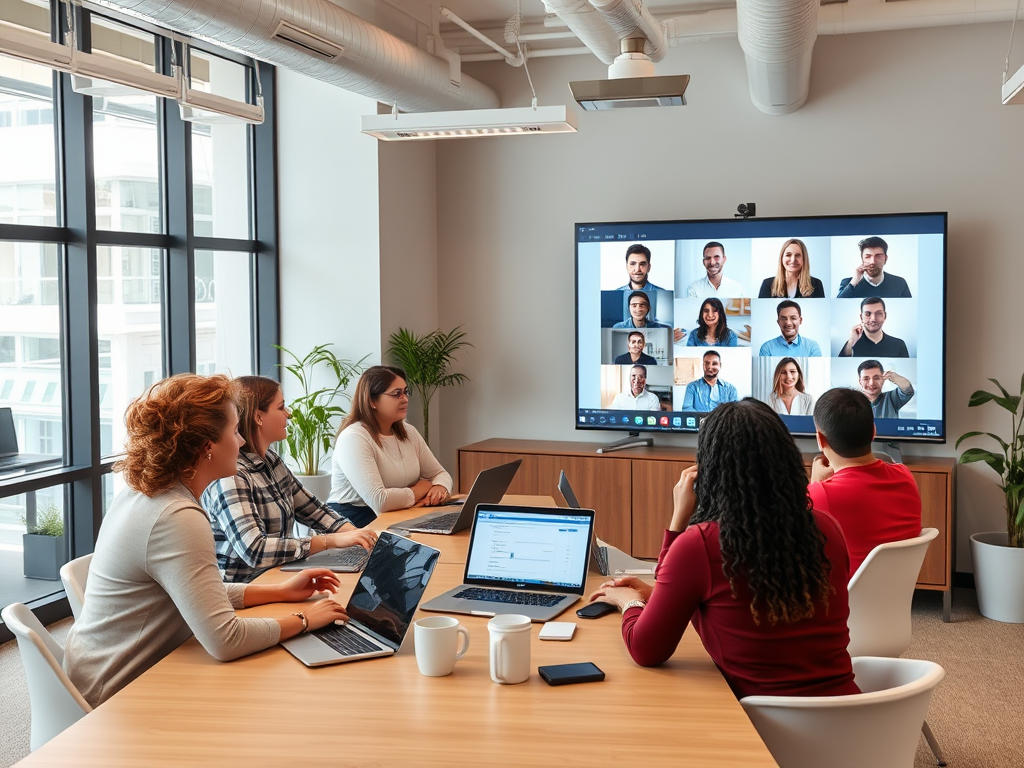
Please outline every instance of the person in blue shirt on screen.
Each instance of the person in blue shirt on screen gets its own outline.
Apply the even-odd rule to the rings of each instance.
[[[863,393],[870,401],[874,418],[898,418],[900,410],[913,398],[915,391],[909,379],[891,371],[885,371],[881,361],[871,359],[863,361],[858,367],[858,382]],[[886,381],[895,385],[894,389],[882,391]]]
[[[710,350],[703,355],[703,377],[688,384],[686,388],[682,407],[682,411],[710,412],[720,404],[728,402],[736,402],[738,398],[736,388],[727,382],[719,380],[718,376],[721,368],[721,358],[719,353],[714,350]]]
[[[670,327],[650,318],[650,299],[644,291],[633,291],[628,298],[629,319],[613,324],[612,329],[635,328],[666,328]]]
[[[629,279],[627,284],[618,289],[622,291],[640,291],[649,292],[663,289],[648,281],[648,277],[651,266],[651,250],[642,244],[633,244],[626,250],[626,266]]]
[[[686,346],[717,346],[734,347],[738,345],[738,335],[728,327],[725,309],[722,301],[717,298],[706,298],[703,303],[698,318],[698,327],[687,336]]]
[[[801,309],[798,303],[787,299],[777,304],[777,322],[781,331],[780,336],[763,343],[759,351],[759,356],[790,357],[821,357],[820,346],[813,340],[800,335],[799,330],[803,322]]]
[[[633,331],[628,334],[628,352],[621,354],[614,358],[614,365],[632,365],[636,364],[649,365],[657,365],[657,360],[653,357],[643,352],[643,350],[646,345],[644,334],[639,331]]]

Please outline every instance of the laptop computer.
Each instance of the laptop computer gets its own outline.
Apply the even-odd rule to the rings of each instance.
[[[463,584],[429,601],[422,606],[422,610],[490,616],[501,614],[523,614],[536,623],[552,620],[583,596],[593,535],[594,511],[581,509],[569,510],[545,507],[507,506],[483,503],[476,507]]]
[[[342,626],[332,624],[312,632],[284,640],[281,645],[304,664],[311,667],[392,655],[400,649],[440,554],[436,549],[387,532],[382,531],[346,607],[349,620]]]
[[[8,407],[0,408],[0,473],[24,469],[38,465],[53,463],[61,461],[61,457],[51,455],[20,453],[17,434],[14,423],[12,409]]]
[[[405,532],[433,533],[445,535],[458,533],[469,528],[473,520],[473,514],[478,504],[485,503],[499,503],[509,487],[522,461],[518,459],[509,463],[483,470],[478,475],[461,509],[453,512],[434,512],[394,524],[389,528]]]
[[[598,538],[594,535],[591,547],[590,569],[594,572],[606,576],[610,574],[608,559],[608,548],[600,544]],[[569,482],[564,470],[561,469],[557,487],[568,508],[577,509],[581,506]]]
[[[347,547],[328,549],[299,560],[293,561],[281,567],[281,571],[290,572],[315,567],[326,568],[334,572],[341,573],[359,572],[363,569],[369,558],[369,551],[359,546],[351,546]]]

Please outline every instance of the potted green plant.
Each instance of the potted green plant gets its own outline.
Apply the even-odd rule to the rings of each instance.
[[[28,578],[50,580],[59,580],[59,568],[67,561],[64,543],[64,521],[62,511],[51,501],[47,500],[37,514],[35,525],[23,535],[23,555],[24,575]]]
[[[470,379],[464,374],[450,371],[457,353],[463,348],[474,346],[465,340],[466,334],[459,326],[448,332],[438,329],[424,335],[419,335],[409,329],[401,328],[389,337],[389,354],[396,365],[404,369],[407,375],[407,384],[417,393],[422,408],[424,439],[429,444],[429,408],[431,400],[438,388],[465,384]]]
[[[978,436],[987,436],[999,444],[1000,451],[992,451],[982,448],[969,448],[958,458],[961,464],[983,461],[999,476],[999,485],[1005,497],[1006,530],[977,533],[969,537],[980,613],[989,618],[1010,623],[1024,623],[1024,438],[1020,406],[1024,390],[1024,377],[1022,375],[1020,393],[1012,396],[996,379],[989,379],[999,388],[999,393],[978,390],[972,394],[968,406],[975,407],[992,401],[1010,413],[1010,431],[1008,440],[989,432],[971,431],[957,439],[957,447],[965,440]]]
[[[347,412],[338,402],[348,398],[347,389],[354,378],[361,374],[366,356],[355,363],[337,356],[330,350],[331,344],[321,344],[301,357],[282,346],[276,347],[292,360],[280,366],[289,372],[298,380],[302,393],[288,405],[292,415],[288,425],[284,453],[293,459],[298,479],[316,498],[326,499],[330,491],[330,474],[320,472],[324,459],[331,446],[338,422]],[[330,374],[331,383],[320,387],[315,387],[314,378],[319,368]]]

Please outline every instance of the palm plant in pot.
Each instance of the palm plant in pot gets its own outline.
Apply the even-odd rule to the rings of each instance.
[[[999,485],[1005,497],[1006,530],[973,534],[970,539],[980,613],[986,617],[1009,623],[1024,623],[1024,435],[1021,430],[1024,420],[1019,412],[1024,390],[1023,375],[1019,394],[1011,395],[996,379],[988,379],[998,387],[999,393],[978,390],[972,394],[968,406],[975,407],[992,401],[1009,413],[1011,427],[1008,440],[991,432],[970,431],[957,439],[957,448],[964,440],[985,435],[999,444],[1000,452],[981,448],[969,448],[958,458],[961,464],[983,462],[999,476]]]
[[[432,398],[438,388],[461,385],[470,380],[466,375],[450,370],[456,355],[462,348],[474,346],[465,340],[466,334],[459,326],[448,332],[438,329],[422,336],[402,327],[389,337],[389,353],[393,361],[406,371],[408,386],[417,393],[422,408],[424,439],[429,444],[429,407]]]
[[[280,366],[293,375],[299,383],[301,394],[288,405],[291,415],[288,425],[284,451],[294,462],[298,479],[309,492],[321,499],[326,499],[330,492],[330,474],[321,472],[322,464],[330,448],[338,422],[347,412],[338,401],[348,398],[347,389],[352,381],[361,373],[366,357],[354,362],[338,357],[330,348],[332,344],[321,344],[301,357],[282,346],[276,347],[292,360]],[[328,374],[330,383],[317,388],[313,381],[319,368]]]

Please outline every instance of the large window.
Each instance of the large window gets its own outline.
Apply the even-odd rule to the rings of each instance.
[[[129,403],[158,379],[183,371],[273,374],[277,337],[276,210],[273,159],[273,69],[262,64],[260,73],[268,120],[261,126],[184,123],[176,103],[129,89],[88,96],[74,92],[71,76],[0,55],[0,408],[10,409],[18,452],[50,461],[0,473],[0,592],[5,602],[21,601],[50,614],[62,605],[60,581],[25,577],[23,535],[45,516],[63,522],[62,559],[90,553],[103,516],[124,481],[110,469],[124,445],[123,415]],[[157,30],[126,18],[108,18],[74,6],[80,47],[128,66],[170,75],[172,57],[181,62],[185,47]],[[242,100],[257,87],[252,61],[199,44],[190,47],[191,87]],[[58,37],[64,35],[65,7],[50,8],[44,0],[2,0],[4,21]]]

